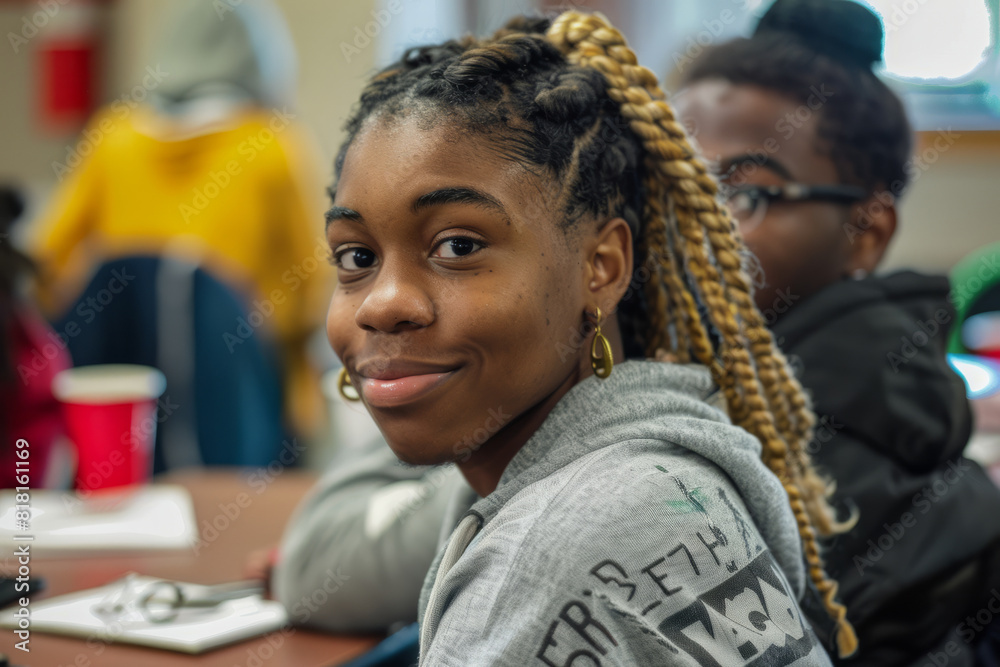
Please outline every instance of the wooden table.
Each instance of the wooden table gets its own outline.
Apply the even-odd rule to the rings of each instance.
[[[251,478],[251,471],[216,469],[210,472],[191,472],[172,474],[156,481],[186,486],[192,494],[199,532],[204,542],[196,555],[195,550],[150,552],[102,557],[53,559],[36,557],[32,559],[32,574],[46,579],[46,592],[33,594],[32,601],[106,584],[129,572],[208,585],[241,578],[246,557],[251,551],[276,544],[292,511],[317,478],[313,474],[283,469],[270,478],[260,475]],[[0,629],[0,652],[7,654],[13,664],[31,667],[163,667],[181,665],[204,667],[324,667],[341,664],[374,646],[379,638],[368,636],[332,636],[294,628],[194,656],[124,644],[106,645],[97,639],[85,640],[31,632],[30,654],[13,648],[17,639],[12,630]],[[13,570],[8,559],[0,569],[7,575]],[[208,527],[214,522],[225,529],[214,531]]]

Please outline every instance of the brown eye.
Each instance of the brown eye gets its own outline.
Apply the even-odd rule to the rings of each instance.
[[[435,257],[446,258],[457,258],[469,255],[484,247],[483,244],[467,237],[454,237],[445,240],[438,246],[434,254]]]
[[[353,247],[336,254],[336,262],[338,267],[348,271],[365,269],[373,266],[376,262],[376,258],[373,252],[365,248],[357,247]]]

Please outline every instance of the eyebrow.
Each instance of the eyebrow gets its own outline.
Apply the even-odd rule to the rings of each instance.
[[[784,166],[781,162],[761,153],[751,153],[747,153],[725,161],[726,167],[723,173],[730,174],[737,168],[745,164],[753,164],[769,170],[786,180],[794,181],[795,179],[787,167]]]
[[[331,223],[338,220],[349,220],[365,224],[362,215],[358,212],[350,208],[334,205],[325,214],[325,226],[328,228]]]
[[[450,187],[436,190],[423,194],[415,200],[411,208],[414,213],[430,207],[449,204],[468,204],[499,213],[509,222],[509,216],[504,206],[494,197],[480,190],[469,187]]]
[[[436,190],[423,194],[415,200],[411,207],[412,213],[417,213],[424,209],[436,206],[451,204],[468,204],[496,212],[503,216],[504,220],[509,223],[510,219],[505,207],[494,197],[482,191],[469,187],[450,187]],[[358,211],[344,206],[333,206],[325,213],[326,227],[338,220],[348,220],[364,224],[364,218]]]

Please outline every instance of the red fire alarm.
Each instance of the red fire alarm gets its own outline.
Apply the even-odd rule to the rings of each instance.
[[[98,2],[87,0],[52,0],[36,4],[39,9],[30,18],[34,25],[39,26],[39,47],[37,53],[39,72],[40,115],[43,123],[53,129],[76,129],[84,123],[94,108],[98,94],[98,52],[100,44],[100,28],[101,8]]]

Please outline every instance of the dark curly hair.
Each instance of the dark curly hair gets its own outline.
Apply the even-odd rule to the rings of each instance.
[[[425,113],[430,123],[443,114],[470,132],[497,137],[496,148],[502,155],[536,172],[552,174],[562,186],[562,228],[570,229],[583,217],[621,217],[629,223],[634,241],[640,240],[644,169],[642,148],[616,104],[607,94],[607,79],[596,69],[568,66],[562,53],[543,36],[550,23],[547,19],[519,18],[497,32],[487,47],[469,39],[409,49],[399,61],[379,74],[363,92],[360,102],[345,126],[347,136],[335,161],[335,177],[339,179],[347,150],[367,120]],[[643,358],[645,345],[639,323],[645,319],[645,303],[642,290],[632,289],[620,305],[618,313],[627,357]],[[645,260],[643,244],[634,243],[635,264],[640,267]],[[335,194],[335,185],[328,190],[332,201]]]
[[[871,70],[871,63],[881,59],[883,31],[880,20],[863,6],[840,0],[794,0],[776,3],[763,18],[753,38],[738,38],[708,49],[692,63],[682,77],[682,86],[709,79],[723,79],[733,84],[758,86],[802,104],[807,104],[819,85],[829,92],[818,111],[817,134],[822,143],[820,147],[832,160],[842,182],[863,187],[869,194],[888,190],[896,197],[901,196],[908,182],[907,163],[912,151],[912,133],[901,99]]]
[[[24,212],[24,202],[21,194],[17,189],[7,186],[0,186],[0,383],[11,382],[15,376],[8,338],[16,316],[15,307],[19,279],[35,270],[33,262],[22,252],[13,245],[11,238],[11,228]]]

